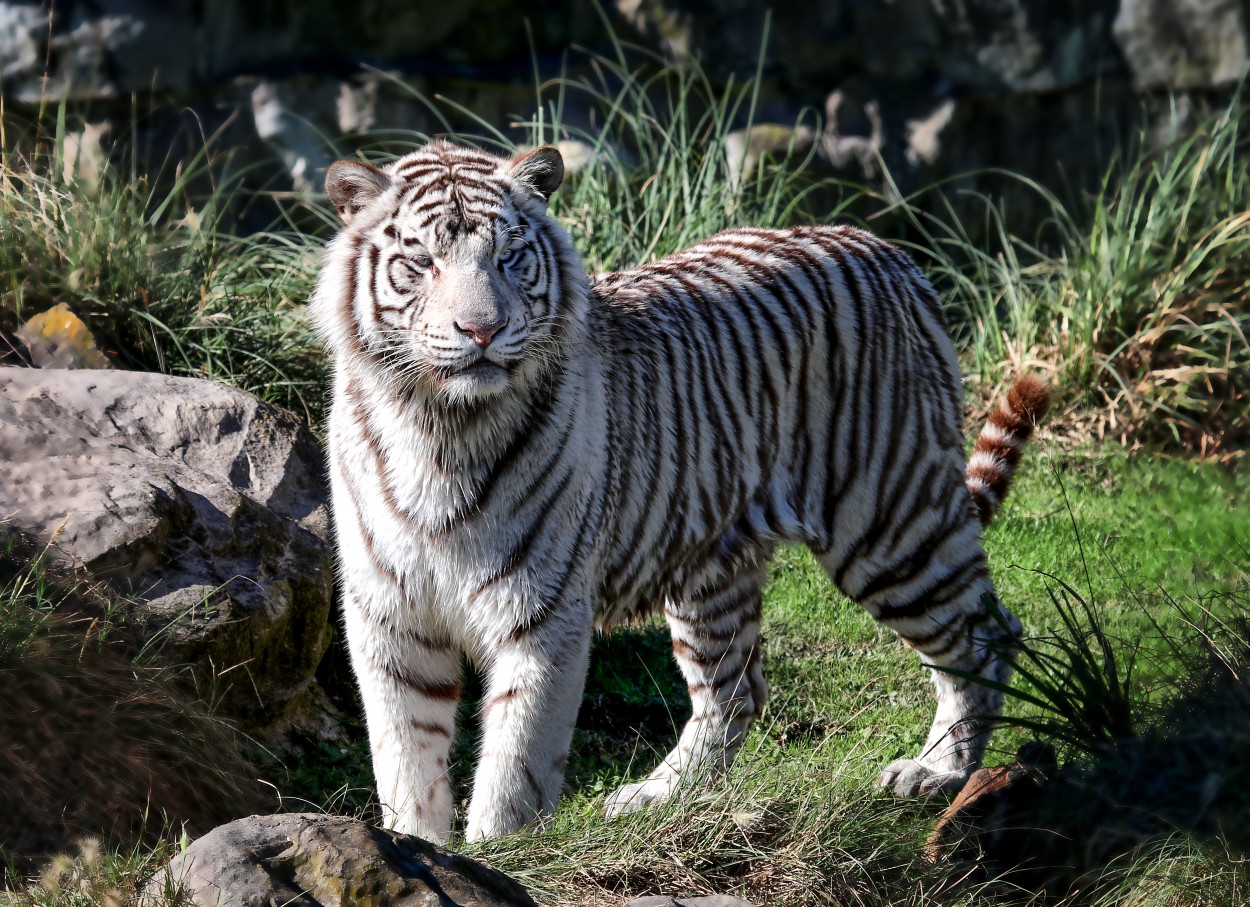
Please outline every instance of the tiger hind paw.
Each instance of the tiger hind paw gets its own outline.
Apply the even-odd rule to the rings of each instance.
[[[642,782],[623,785],[607,797],[605,804],[605,813],[609,818],[642,810],[666,801],[671,797],[674,785],[672,781],[665,779],[649,779]]]
[[[895,797],[902,798],[928,797],[941,793],[954,794],[962,788],[970,776],[972,769],[966,768],[943,772],[937,771],[911,759],[900,759],[891,763],[886,767],[877,783],[878,787],[888,789]]]

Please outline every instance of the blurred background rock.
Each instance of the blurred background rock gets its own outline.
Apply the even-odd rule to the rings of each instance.
[[[714,84],[762,79],[755,109],[742,108],[730,154],[748,157],[793,143],[812,152],[826,171],[881,188],[887,172],[903,194],[969,170],[1010,169],[1065,194],[1095,188],[1113,155],[1137,132],[1162,143],[1225,102],[1247,71],[1247,0],[828,0],[767,4],[738,0],[548,0],[514,4],[496,0],[361,0],[348,4],[314,0],[8,0],[0,3],[0,82],[9,129],[64,101],[81,124],[70,138],[79,166],[89,168],[100,148],[125,143],[157,162],[188,158],[214,133],[257,187],[300,193],[318,192],[327,163],[361,144],[360,137],[431,135],[452,131],[483,134],[488,123],[520,142],[525,132],[507,127],[533,117],[539,83],[590,71],[595,53],[612,55],[616,39],[633,45],[638,64],[699,65]],[[571,130],[594,130],[594,104],[570,92],[561,119]],[[980,191],[1002,190],[994,175],[984,171],[966,185]],[[1012,215],[1030,222],[1034,199]]]

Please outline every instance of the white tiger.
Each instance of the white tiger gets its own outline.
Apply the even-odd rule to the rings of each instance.
[[[611,796],[609,813],[668,798],[684,776],[727,766],[766,699],[758,636],[767,561],[779,541],[805,542],[841,589],[933,664],[1002,682],[1008,671],[989,643],[1011,634],[986,613],[993,591],[980,541],[981,527],[996,511],[1032,425],[1047,404],[1046,389],[1031,379],[1020,380],[986,427],[966,471],[963,451],[961,381],[939,300],[913,262],[895,247],[849,226],[726,231],[668,259],[588,279],[566,233],[545,210],[564,173],[558,151],[544,147],[510,160],[439,140],[382,168],[345,160],[330,168],[326,187],[345,224],[326,252],[311,311],[335,365],[329,444],[347,638],[365,707],[378,790],[387,826],[442,841],[451,833],[452,804],[448,770],[463,653],[485,672],[481,751],[466,824],[469,840],[518,830],[555,809],[582,692],[592,631],[662,607],[694,708],[677,744],[648,778]],[[886,767],[882,782],[904,797],[959,786],[979,763],[999,694],[953,674],[934,670],[938,712],[918,757]]]

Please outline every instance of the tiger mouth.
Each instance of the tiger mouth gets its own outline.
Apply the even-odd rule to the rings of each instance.
[[[464,366],[450,370],[450,376],[485,376],[497,373],[510,373],[514,367],[514,363],[503,364],[485,358],[481,358]]]

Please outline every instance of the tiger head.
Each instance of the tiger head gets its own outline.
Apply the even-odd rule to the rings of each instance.
[[[547,212],[548,199],[563,181],[564,165],[558,149],[544,146],[509,159],[439,140],[382,168],[356,161],[338,161],[329,168],[325,187],[345,226],[329,246],[313,305],[314,320],[334,357],[363,357],[398,382],[451,404],[485,400],[532,383],[557,361],[584,320],[585,284],[581,264],[564,231]]]

